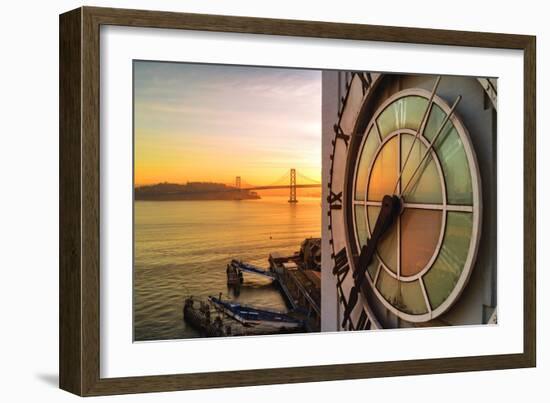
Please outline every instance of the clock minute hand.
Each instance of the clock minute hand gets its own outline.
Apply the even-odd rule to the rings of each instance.
[[[367,268],[372,261],[375,253],[378,242],[391,226],[395,219],[399,214],[401,201],[399,197],[386,195],[382,201],[382,206],[373,230],[372,235],[367,244],[362,247],[357,266],[353,275],[355,283],[350,292],[349,298],[345,307],[344,316],[342,327],[344,327],[350,318],[351,313],[357,302],[359,291],[365,278]]]

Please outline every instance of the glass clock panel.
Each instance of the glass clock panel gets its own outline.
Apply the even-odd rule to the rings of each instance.
[[[355,188],[355,200],[365,200],[366,188],[368,177],[368,171],[378,147],[379,143],[379,138],[376,132],[376,128],[373,124],[368,133],[362,149],[360,158],[357,170]]]
[[[408,186],[403,196],[406,202],[441,204],[443,201],[440,176],[435,163],[431,156],[426,157],[421,167],[417,170],[417,168],[425,155],[427,148],[420,140],[414,141],[414,136],[405,134],[401,136],[401,169],[404,169],[401,182],[403,187]],[[413,179],[409,185],[409,181],[414,173]],[[407,155],[409,156],[407,161]]]
[[[396,130],[406,128],[414,130],[418,130],[419,127],[428,102],[425,98],[417,96],[407,96],[397,100],[388,106],[380,115],[377,120],[377,122],[382,138],[384,138]]]
[[[397,274],[397,226],[393,225],[384,235],[377,245],[377,251],[381,259],[388,269]],[[372,233],[373,229],[380,211],[380,207],[376,206],[368,206],[367,211],[369,226]]]
[[[405,209],[401,217],[401,236],[400,240],[401,248],[401,276],[411,276],[421,271],[428,263],[436,251],[441,231],[442,217],[442,211],[437,210]]]
[[[472,235],[472,226],[473,214],[460,212],[447,212],[447,220],[443,243],[438,256],[433,265],[423,278],[432,309],[436,308],[444,302],[456,285],[465,264],[468,253]]]
[[[423,314],[427,312],[427,308],[423,294],[420,285],[418,281],[408,282],[399,282],[388,274],[383,270],[381,269],[376,286],[384,298],[392,305],[401,311],[413,314]]]
[[[380,265],[380,261],[376,255],[375,255],[371,264],[367,267],[367,271],[372,281],[373,280],[374,281],[378,269]]]
[[[375,201],[381,201],[384,196],[388,194],[393,194],[393,190],[397,181],[398,173],[398,140],[399,136],[395,136],[388,141],[382,148],[379,153],[373,166],[368,186],[368,200]]]
[[[367,217],[369,225],[369,233],[372,233],[374,227],[378,216],[381,209],[379,206],[367,206]]]
[[[473,196],[471,174],[467,157],[463,144],[456,129],[449,120],[434,144],[434,148],[440,160],[444,174],[446,184],[448,204],[458,204],[473,205]],[[431,143],[446,115],[440,107],[434,104],[428,120],[425,132],[425,136]]]
[[[365,209],[364,205],[354,205],[355,215],[355,219],[356,231],[360,248],[367,243],[368,235],[366,224]]]
[[[441,125],[446,117],[445,113],[435,102],[432,106],[424,132],[424,136],[431,142],[436,135]],[[449,131],[452,127],[452,122],[448,121],[438,138],[444,137]]]

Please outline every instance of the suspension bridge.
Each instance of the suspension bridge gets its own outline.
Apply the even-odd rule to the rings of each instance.
[[[280,189],[289,188],[289,203],[294,203],[298,202],[296,190],[299,188],[318,188],[322,186],[321,182],[312,179],[299,173],[293,167],[290,170],[275,181],[267,185],[254,185],[244,182],[240,176],[236,176],[235,183],[234,185],[237,189],[247,191]]]

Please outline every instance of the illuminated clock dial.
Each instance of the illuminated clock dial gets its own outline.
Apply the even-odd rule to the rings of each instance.
[[[368,103],[373,103],[373,90],[381,80],[380,75],[365,81],[365,73],[357,73],[351,81],[336,131],[332,158],[329,203],[329,220],[339,297],[342,307],[342,328],[355,329],[361,314],[374,324],[378,322],[367,300],[375,300],[400,319],[415,323],[432,320],[447,311],[456,301],[467,283],[475,261],[481,228],[481,182],[475,154],[465,125],[458,116],[455,109],[461,100],[459,93],[450,105],[436,94],[440,79],[436,78],[432,90],[412,88],[390,92],[386,90],[383,101],[379,100],[369,113]],[[391,223],[381,237],[374,234],[375,227],[384,210],[383,203],[389,196],[399,200],[399,212],[390,218]],[[341,268],[344,252],[351,276]],[[366,254],[370,242],[374,253]],[[362,267],[368,254],[369,267]]]

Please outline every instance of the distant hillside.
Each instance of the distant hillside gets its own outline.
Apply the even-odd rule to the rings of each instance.
[[[135,200],[154,200],[159,201],[182,200],[231,200],[260,199],[260,197],[256,192],[244,190],[218,183],[204,182],[189,182],[185,184],[166,183],[136,187],[134,193]]]

